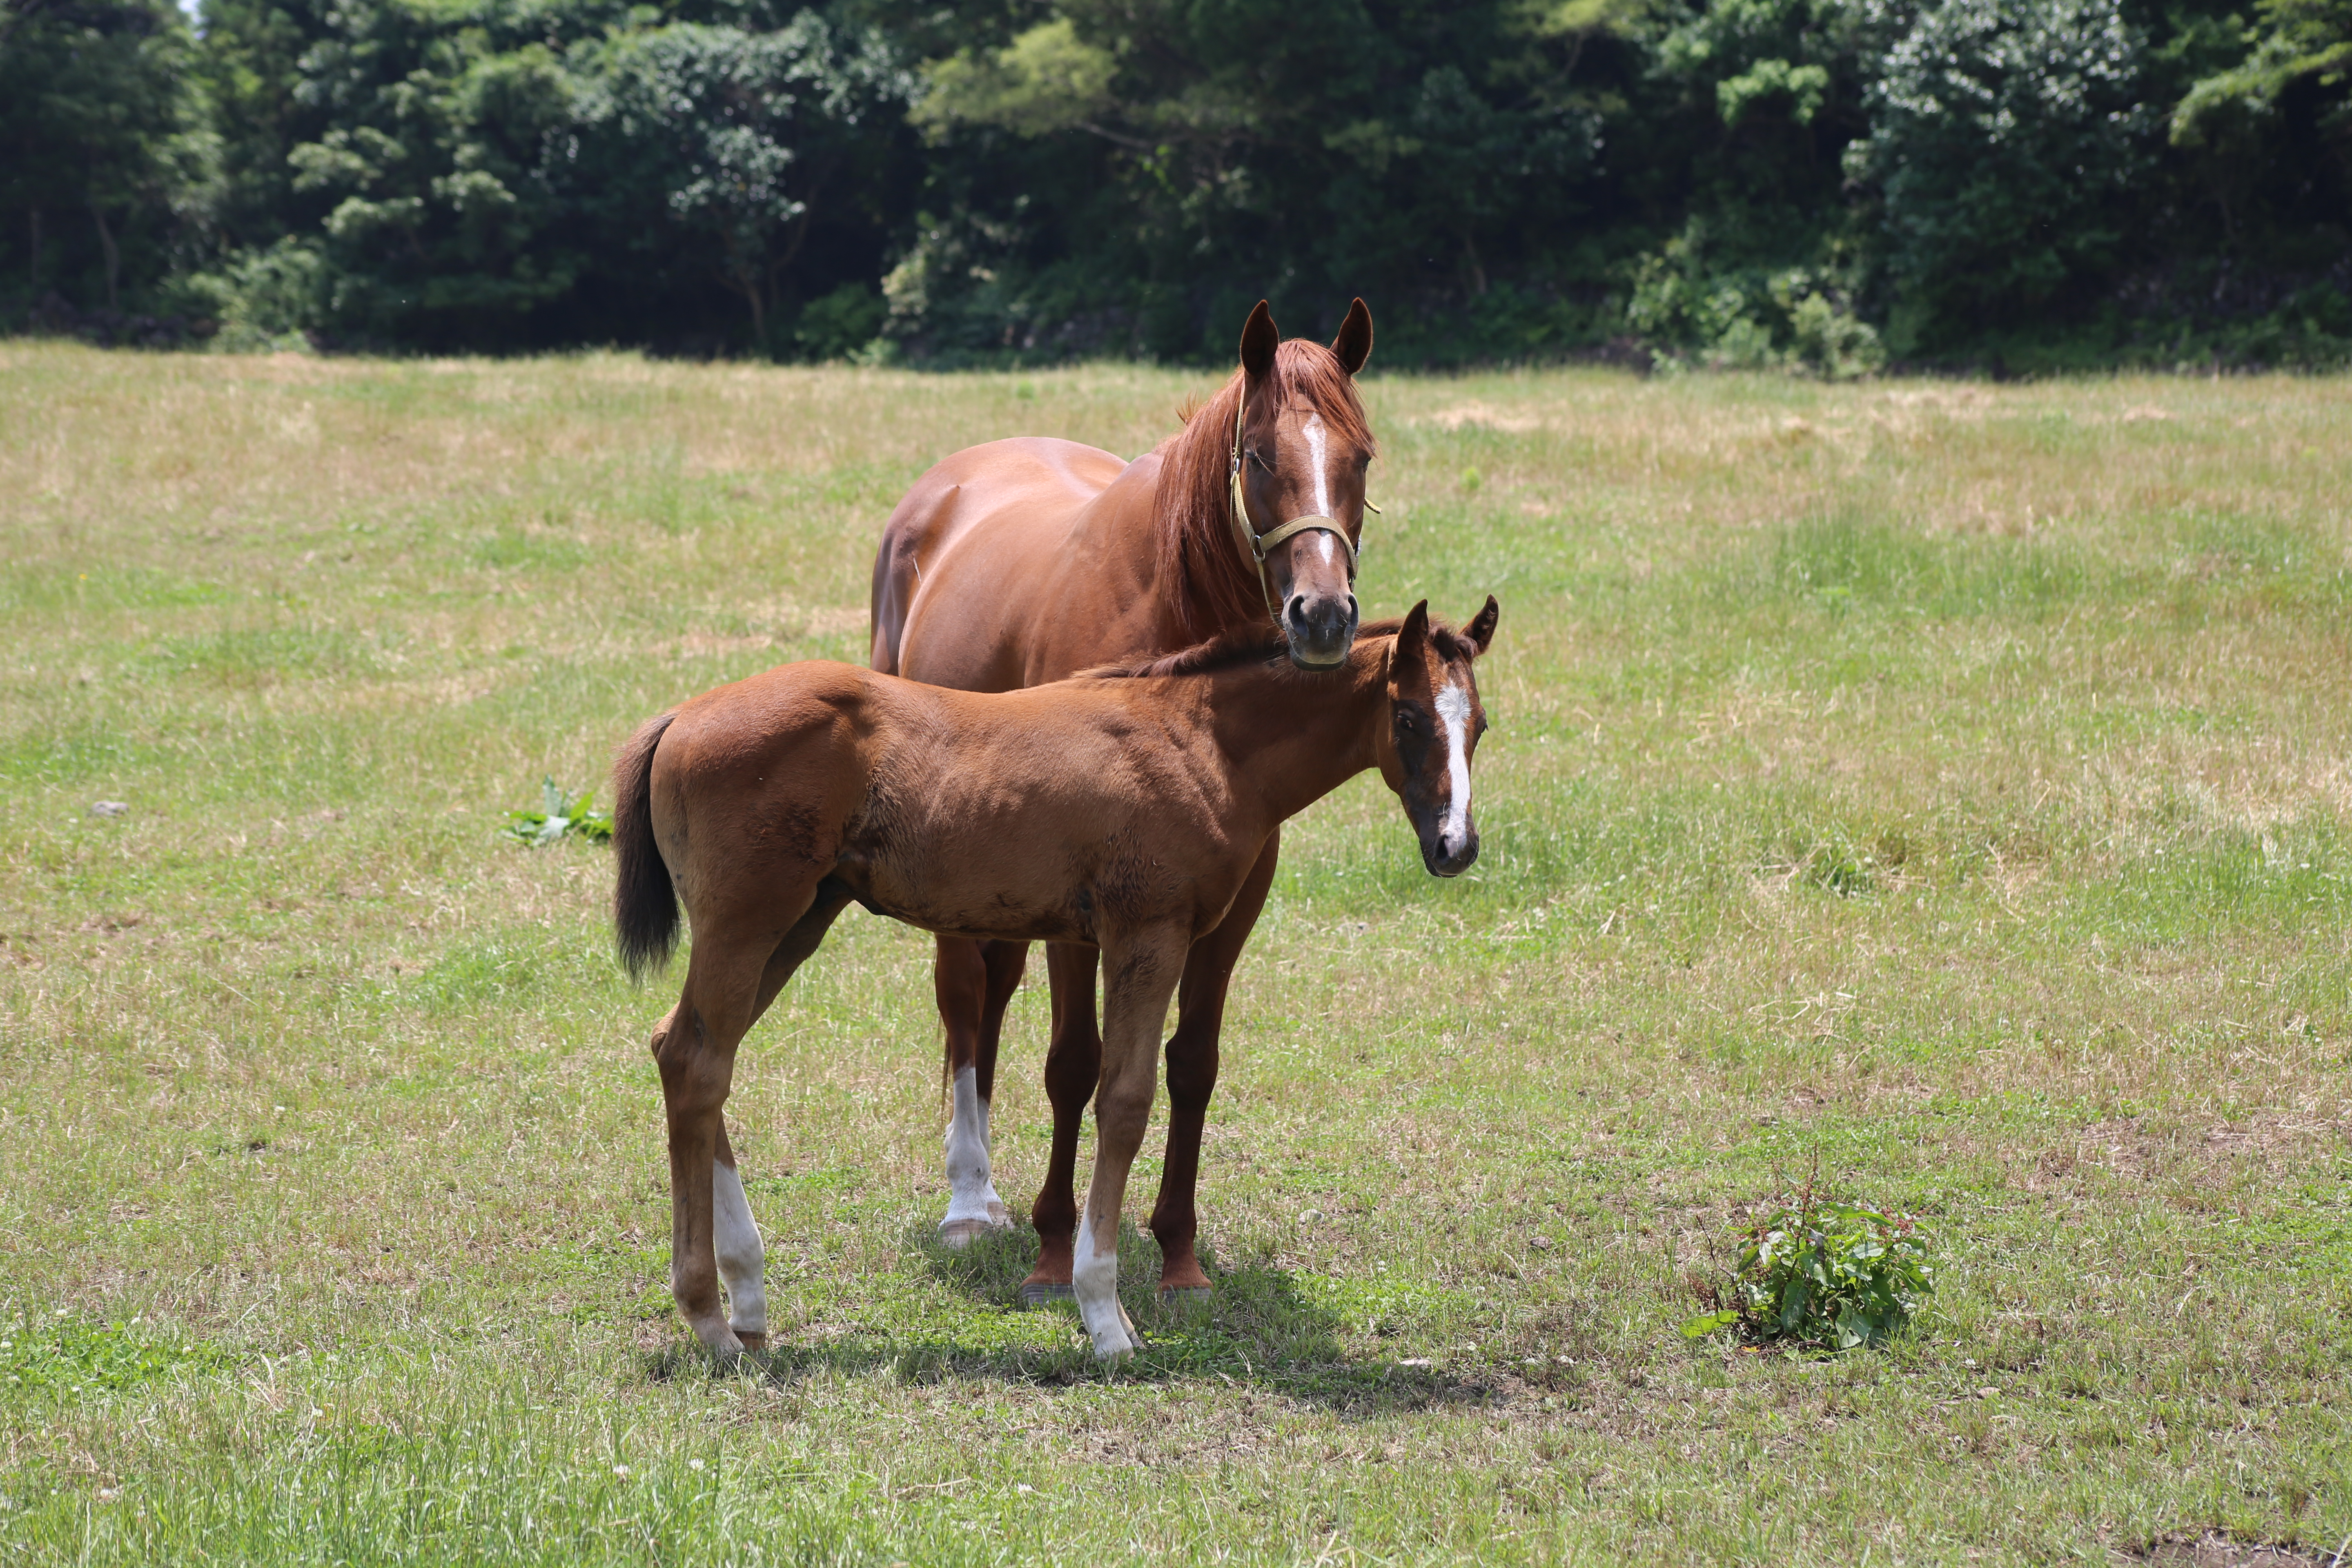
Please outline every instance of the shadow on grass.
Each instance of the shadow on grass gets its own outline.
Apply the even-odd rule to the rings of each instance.
[[[1366,1415],[1487,1401],[1495,1391],[1429,1365],[1349,1354],[1341,1342],[1342,1318],[1307,1298],[1288,1271],[1265,1263],[1223,1267],[1203,1247],[1200,1259],[1215,1289],[1212,1300],[1161,1305],[1157,1299],[1160,1258],[1157,1244],[1128,1225],[1121,1227],[1121,1299],[1146,1343],[1144,1351],[1114,1367],[1100,1363],[1080,1332],[1074,1302],[1040,1309],[1066,1316],[1073,1332],[1062,1346],[975,1346],[942,1333],[847,1334],[818,1343],[774,1345],[730,1369],[692,1346],[676,1344],[647,1358],[653,1378],[755,1374],[780,1386],[819,1374],[887,1377],[910,1384],[976,1379],[1047,1386],[1112,1383],[1168,1384],[1211,1380],[1251,1385],[1345,1413]],[[907,1249],[933,1278],[980,1301],[1013,1312],[1014,1293],[1037,1255],[1034,1232],[1021,1226],[960,1249],[948,1248],[928,1231],[910,1236]]]

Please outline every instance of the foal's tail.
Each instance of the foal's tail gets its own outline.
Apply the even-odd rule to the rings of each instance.
[[[646,723],[623,748],[614,763],[614,823],[613,839],[617,863],[614,910],[618,953],[632,980],[639,982],[666,964],[677,939],[678,913],[674,887],[653,831],[650,780],[656,747],[676,714],[665,713]]]

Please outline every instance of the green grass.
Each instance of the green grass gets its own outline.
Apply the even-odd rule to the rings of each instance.
[[[1022,431],[1142,450],[1200,378],[1119,367],[970,376],[660,365],[610,355],[511,363],[157,357],[0,343],[0,1561],[357,1563],[1231,1561],[2095,1562],[2211,1531],[2329,1562],[2352,1526],[2352,382],[2307,379],[1858,385],[1569,372],[1367,383],[1378,433],[1366,614],[1503,602],[1480,763],[1481,864],[1454,884],[1427,879],[1393,800],[1363,778],[1293,825],[1276,895],[1235,984],[1202,1195],[1214,1306],[1163,1318],[1149,1237],[1129,1237],[1125,1278],[1150,1352],[1106,1374],[1067,1315],[1011,1310],[1029,1237],[946,1255],[929,939],[852,911],[748,1045],[730,1117],[769,1248],[774,1356],[729,1375],[694,1355],[667,1300],[666,1170],[647,1033],[671,997],[625,986],[608,954],[605,851],[505,840],[509,811],[593,782],[635,722],[683,696],[790,658],[859,658],[872,543],[897,494],[948,450]],[[1818,1160],[1834,1195],[1918,1214],[1937,1243],[1938,1294],[1892,1347],[1823,1363],[1685,1342],[1690,1272],[1729,1263],[1741,1221]],[[997,1105],[999,1184],[1024,1205],[1045,1158],[1043,963],[1014,1004]]]

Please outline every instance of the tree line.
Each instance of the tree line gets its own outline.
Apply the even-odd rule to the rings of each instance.
[[[1223,361],[1247,305],[1265,294],[1293,330],[1332,323],[1353,294],[1375,301],[1386,363],[1608,356],[1654,363],[1793,366],[1834,377],[1895,362],[2022,371],[2095,364],[2335,364],[2352,359],[2352,0],[982,0],[957,6],[877,0],[205,0],[193,21],[166,0],[0,0],[0,326],[128,342],[482,353],[607,342],[672,352],[963,365],[1109,354]]]

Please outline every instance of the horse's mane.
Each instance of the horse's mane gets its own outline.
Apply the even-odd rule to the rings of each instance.
[[[1253,664],[1276,665],[1287,671],[1286,637],[1278,629],[1254,625],[1242,626],[1168,655],[1143,661],[1097,667],[1079,672],[1077,679],[1107,679],[1201,676]],[[1476,646],[1452,627],[1432,617],[1429,623],[1430,635],[1440,654],[1449,661],[1475,658]],[[1402,628],[1403,617],[1391,617],[1360,625],[1356,642],[1394,637]]]
[[[1156,492],[1154,523],[1160,580],[1174,586],[1180,624],[1192,635],[1265,622],[1265,595],[1256,573],[1236,546],[1229,520],[1231,444],[1237,405],[1243,394],[1244,373],[1238,370],[1208,403],[1183,410],[1184,427],[1161,444],[1162,468]],[[1304,405],[1316,410],[1334,434],[1371,451],[1374,442],[1352,379],[1328,348],[1308,340],[1292,339],[1278,343],[1272,376],[1281,405]],[[1263,411],[1263,403],[1250,411],[1253,420]]]

